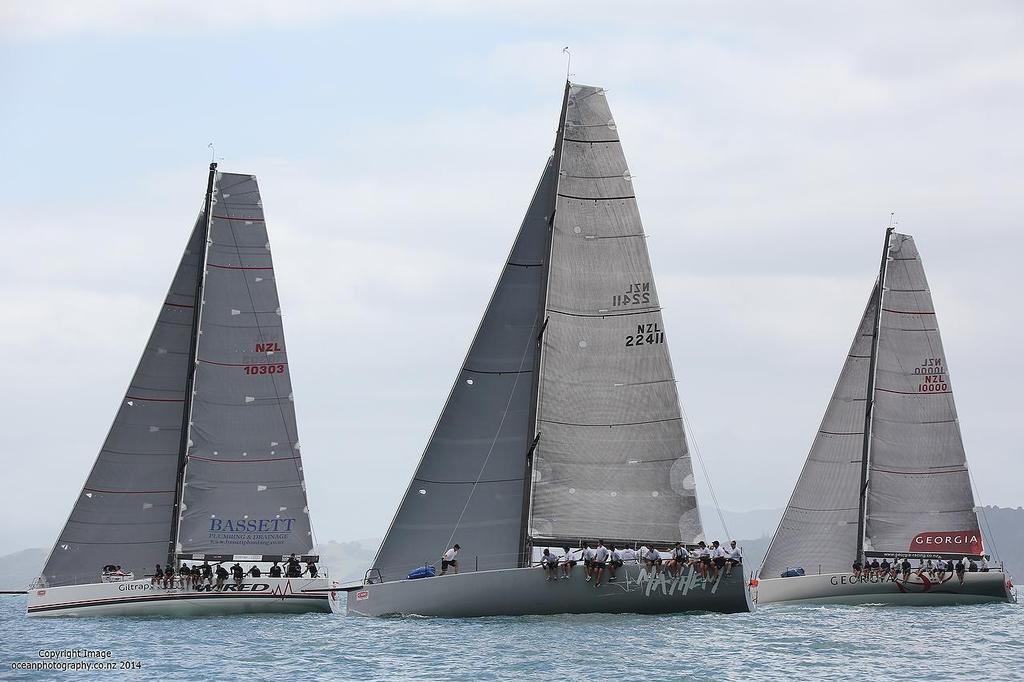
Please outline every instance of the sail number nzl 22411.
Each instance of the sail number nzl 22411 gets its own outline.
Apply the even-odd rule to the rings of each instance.
[[[664,333],[660,328],[660,324],[656,322],[654,323],[638,324],[636,328],[636,333],[627,335],[625,345],[629,347],[658,344],[664,343],[665,338]]]

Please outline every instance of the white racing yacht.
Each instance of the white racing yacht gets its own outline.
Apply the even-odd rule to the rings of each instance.
[[[635,563],[622,566],[616,580],[596,587],[579,566],[571,579],[545,580],[544,572],[533,564],[542,548],[574,548],[603,539],[609,547],[693,545],[703,539],[692,467],[660,305],[631,178],[604,88],[566,83],[555,145],[455,383],[387,534],[363,583],[347,589],[347,613],[368,616],[412,614],[449,617],[573,613],[670,613],[690,611],[747,612],[752,606],[742,570],[707,578],[690,568],[675,576],[644,571]],[[461,544],[459,573],[410,579],[409,575],[426,575],[454,543]]]
[[[331,611],[330,592],[306,592],[332,587],[325,575],[267,578],[267,563],[297,554],[304,561],[316,561],[306,496],[280,306],[261,198],[255,176],[219,172],[211,163],[204,204],[140,360],[102,448],[39,577],[27,595],[28,616],[157,615],[201,615],[237,613]],[[176,579],[167,588],[151,579],[158,565],[179,570],[181,562],[263,564],[263,575],[214,586]]]
[[[940,561],[980,565],[988,553],[977,513],[946,360],[932,298],[921,259],[913,238],[887,229],[879,273],[829,405],[786,510],[768,550],[756,581],[756,600],[760,605],[775,602],[936,605],[1007,601],[1016,599],[1011,578],[997,566],[985,571],[934,570]],[[867,563],[880,560],[885,563],[911,563],[911,572],[870,569]]]

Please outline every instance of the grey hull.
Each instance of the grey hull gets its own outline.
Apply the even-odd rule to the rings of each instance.
[[[910,581],[884,579],[860,579],[849,573],[839,573],[783,578],[761,579],[755,593],[758,605],[774,603],[801,603],[810,605],[833,604],[857,605],[876,604],[935,606],[1015,601],[1015,595],[1008,583],[1008,576],[1003,572],[992,571],[984,573],[967,573],[963,583],[953,575],[946,575],[943,580],[920,578],[913,574]]]
[[[626,613],[659,614],[685,612],[751,612],[754,607],[741,570],[715,581],[706,581],[689,569],[676,579],[663,574],[651,579],[639,566],[626,566],[619,569],[616,582],[604,582],[598,589],[593,582],[587,582],[582,567],[578,566],[570,578],[547,581],[542,570],[537,568],[495,570],[365,585],[347,593],[347,609],[349,614],[375,617],[409,615],[452,617],[543,615],[570,613]]]

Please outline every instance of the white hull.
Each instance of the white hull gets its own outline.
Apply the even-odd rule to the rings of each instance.
[[[222,592],[204,585],[198,589],[163,588],[151,585],[148,580],[140,580],[65,586],[29,590],[27,594],[27,611],[29,616],[171,616],[180,617],[269,613],[332,612],[332,592],[310,594],[308,590],[329,590],[332,586],[326,578],[247,578],[238,587],[230,579]]]
[[[737,569],[729,578],[720,577],[715,582],[702,580],[690,567],[676,579],[663,574],[651,580],[637,565],[628,565],[619,569],[616,582],[606,582],[599,588],[586,580],[582,566],[577,566],[571,578],[547,582],[541,568],[505,569],[365,585],[347,592],[347,608],[350,615],[377,616],[415,615],[445,617],[471,617],[505,615],[543,615],[569,613],[632,613],[653,614],[695,611],[726,612],[748,612],[754,609],[741,569]]]
[[[909,581],[875,578],[871,579],[857,578],[851,573],[839,573],[783,578],[760,579],[754,591],[755,599],[759,605],[774,603],[833,604],[855,605],[872,604],[935,606],[1015,601],[1013,590],[1008,585],[1008,576],[1002,572],[993,571],[984,573],[967,573],[963,583],[954,575],[947,574],[942,581],[912,573]]]

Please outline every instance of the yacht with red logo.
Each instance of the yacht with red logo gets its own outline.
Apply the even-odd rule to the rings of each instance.
[[[255,176],[220,172],[211,163],[204,203],[140,360],[103,445],[39,578],[26,595],[29,616],[158,615],[208,615],[246,613],[332,611],[330,592],[309,592],[332,587],[311,553],[313,542],[280,306],[260,193]],[[191,574],[198,564],[208,577]],[[234,574],[228,579],[226,566],[234,562]]]
[[[776,602],[935,605],[1016,601],[1012,580],[992,558],[994,548],[987,546],[975,502],[935,310],[921,258],[912,236],[886,230],[880,270],[839,379],[791,499],[766,554],[757,579],[752,581],[758,605]]]

